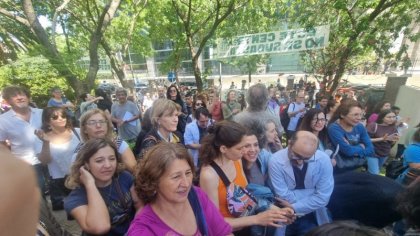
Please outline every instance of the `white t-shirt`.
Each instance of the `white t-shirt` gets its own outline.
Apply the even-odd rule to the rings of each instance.
[[[48,169],[50,174],[53,179],[62,178],[70,173],[70,169],[72,164],[72,156],[76,148],[80,142],[79,138],[73,133],[71,140],[65,143],[59,144],[55,144],[50,141],[50,152],[52,159],[50,163],[48,163]],[[37,154],[41,153],[43,143],[39,138],[35,144],[35,149]],[[75,130],[80,138],[80,129],[75,127]]]

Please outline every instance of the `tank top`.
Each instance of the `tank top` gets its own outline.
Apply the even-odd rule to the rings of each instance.
[[[219,206],[219,210],[223,216],[224,217],[228,217],[233,218],[228,209],[227,202],[227,194],[226,187],[223,182],[221,178],[219,176],[218,194]],[[242,168],[240,163],[238,159],[237,161],[234,161],[234,164],[236,172],[236,176],[234,180],[232,182],[239,186],[243,187],[244,189],[247,185],[247,181],[244,175],[243,174]]]

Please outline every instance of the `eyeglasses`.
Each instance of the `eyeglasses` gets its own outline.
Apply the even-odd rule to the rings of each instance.
[[[347,116],[355,118],[358,117],[363,117],[363,114],[361,113],[357,113],[353,114],[348,114]]]
[[[176,90],[172,90],[172,89],[168,91],[171,93],[178,92]]]
[[[290,159],[295,160],[301,160],[299,161],[309,162],[309,159],[313,158],[311,157],[313,156],[309,157],[300,156],[302,155],[296,153],[290,148],[289,147],[288,151],[290,158]]]
[[[194,105],[199,106],[203,106],[203,103],[197,103]]]
[[[67,119],[67,116],[65,115],[53,115],[51,118],[51,120],[58,120],[60,116],[62,119]]]
[[[320,119],[316,118],[311,120],[313,121],[312,122],[316,123],[321,122],[327,122],[327,119],[323,118]]]
[[[90,120],[85,123],[85,124],[89,126],[95,126],[99,124],[101,126],[105,125],[105,123],[106,125],[108,121],[106,120],[96,120],[98,121],[94,120]]]

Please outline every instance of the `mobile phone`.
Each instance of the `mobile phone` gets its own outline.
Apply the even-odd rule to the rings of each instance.
[[[284,207],[281,203],[281,202],[276,199],[274,201],[274,205],[280,208],[284,208]]]

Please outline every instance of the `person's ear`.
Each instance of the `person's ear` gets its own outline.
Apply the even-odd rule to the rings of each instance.
[[[226,153],[227,149],[228,149],[225,145],[221,145],[219,149],[221,153]]]

